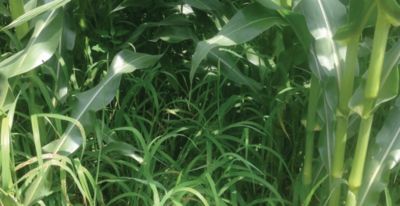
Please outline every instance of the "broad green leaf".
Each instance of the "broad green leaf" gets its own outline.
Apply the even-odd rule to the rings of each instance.
[[[48,11],[56,10],[58,8],[63,6],[69,2],[71,1],[69,0],[54,0],[49,3],[42,5],[25,13],[16,19],[8,25],[2,28],[0,31],[7,30],[18,26]]]
[[[400,60],[400,41],[398,41],[385,55],[384,63],[383,68],[380,89],[377,100],[375,104],[375,108],[383,103],[391,100],[397,96],[399,88],[399,79],[398,64]],[[364,97],[363,93],[365,85],[365,82],[363,81],[354,93],[350,101],[349,106],[352,110],[352,111],[357,113],[361,115],[363,108]],[[366,78],[366,74],[362,77]]]
[[[336,76],[338,82],[340,82],[342,63],[344,57],[345,49],[344,47],[339,45],[334,41],[333,37],[339,27],[343,24],[346,13],[346,7],[338,0],[304,0],[296,5],[295,10],[301,12],[305,17],[309,30],[314,38],[314,41],[312,49],[312,58],[316,58],[316,68],[312,68],[316,74],[315,75],[320,78],[322,76]]]
[[[244,43],[251,40],[273,26],[279,25],[283,25],[284,23],[281,18],[272,13],[268,10],[258,4],[253,4],[246,7],[235,14],[232,18],[221,30],[217,35],[210,39],[199,42],[193,55],[192,60],[192,64],[190,73],[190,77],[191,81],[192,81],[197,70],[201,62],[213,48],[220,46],[232,46]]]
[[[318,113],[322,122],[321,124],[322,130],[320,133],[320,145],[319,150],[322,161],[326,167],[327,171],[331,171],[334,144],[333,143],[335,134],[334,121],[334,115],[336,110],[337,98],[337,83],[340,82],[340,74],[342,67],[342,62],[344,58],[345,48],[335,42],[333,37],[338,28],[342,25],[346,14],[346,8],[339,0],[302,0],[295,6],[294,10],[303,14],[305,18],[309,32],[313,38],[309,46],[309,65],[311,70],[319,80],[323,91],[322,96],[323,101],[319,109]],[[303,38],[302,43],[307,44],[309,40],[308,35],[305,29],[301,27],[295,30],[297,35],[302,34]],[[288,20],[294,21],[292,18]]]
[[[366,172],[363,178],[364,181],[359,190],[357,203],[361,206],[372,206],[377,204],[381,193],[387,185],[387,181],[391,170],[398,165],[400,158],[400,98],[397,98],[395,105],[391,110],[382,128],[377,135],[375,144],[367,159]]]
[[[322,100],[322,104],[319,109],[318,114],[322,122],[321,125],[322,128],[320,133],[319,144],[320,144],[319,149],[321,159],[328,172],[331,171],[334,145],[335,130],[334,126],[334,115],[336,110],[337,97],[337,93],[335,81],[334,77],[325,77],[323,81],[320,82],[321,88],[322,86],[323,91],[321,95]]]
[[[104,108],[111,102],[114,97],[119,86],[122,74],[130,73],[136,70],[151,67],[158,61],[161,56],[159,55],[151,55],[139,53],[134,53],[124,49],[115,56],[106,77],[96,86],[89,90],[76,95],[77,103],[73,106],[72,117],[79,121],[84,125],[90,124],[88,115],[90,111],[94,112]],[[54,141],[46,145],[43,149],[48,152],[56,153],[60,152],[70,154],[74,152],[82,143],[82,138],[76,126],[70,125],[60,139]]]
[[[28,44],[25,49],[19,52],[0,62],[0,72],[4,74],[8,78],[9,78],[25,73],[34,69],[48,60],[52,57],[58,45],[62,32],[62,19],[63,21],[62,13],[55,10],[43,16],[42,19],[37,21],[34,32]]]

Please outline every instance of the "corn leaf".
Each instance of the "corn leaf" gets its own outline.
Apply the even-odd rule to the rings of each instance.
[[[8,25],[2,28],[0,31],[7,30],[18,26],[25,23],[30,20],[48,11],[55,10],[58,8],[63,6],[70,2],[70,0],[54,0],[49,3],[42,5],[27,12],[20,16]]]
[[[192,58],[192,64],[190,72],[190,76],[191,82],[201,62],[213,48],[220,46],[232,46],[244,43],[254,38],[259,35],[266,30],[276,25],[283,25],[282,19],[274,14],[272,14],[266,9],[258,4],[253,4],[241,10],[235,14],[232,18],[221,30],[218,34],[210,39],[202,41],[197,44],[195,52]]]
[[[385,189],[390,172],[399,163],[400,157],[400,98],[397,98],[395,105],[391,110],[382,128],[376,138],[375,148],[370,153],[367,160],[366,171],[364,177],[364,181],[360,189],[358,196],[359,197],[358,204],[364,206],[369,206],[376,205],[379,199],[381,192]]]
[[[303,37],[302,44],[309,44],[309,64],[312,71],[319,80],[323,90],[322,97],[323,101],[318,113],[322,121],[322,127],[319,151],[323,162],[327,170],[331,171],[332,160],[333,142],[335,134],[333,126],[334,120],[333,115],[335,112],[337,97],[337,87],[335,83],[339,82],[345,48],[334,41],[333,36],[343,22],[346,14],[346,9],[340,1],[336,0],[304,0],[295,5],[294,10],[303,14],[305,18],[308,29],[312,37],[312,41],[309,42],[307,31],[297,25],[295,27],[296,34]],[[296,22],[295,20],[286,18],[292,22]]]
[[[72,117],[79,121],[84,125],[91,124],[88,116],[90,111],[94,112],[104,108],[111,102],[114,97],[119,86],[122,74],[130,73],[136,70],[151,67],[158,61],[161,56],[159,55],[151,55],[139,53],[134,53],[127,50],[123,50],[117,54],[114,58],[107,76],[95,87],[89,90],[76,95],[77,103],[73,108]],[[56,153],[60,152],[66,154],[72,154],[82,143],[82,138],[78,129],[75,125],[70,125],[60,139],[54,141],[46,145],[43,149],[48,152]]]
[[[295,10],[303,14],[306,20],[308,28],[314,38],[313,48],[313,54],[317,58],[318,66],[313,71],[317,77],[326,76],[336,76],[338,83],[341,77],[342,61],[343,61],[345,48],[339,45],[334,41],[333,37],[337,30],[343,23],[346,13],[346,8],[339,0],[304,0],[296,5]]]
[[[62,22],[63,18],[61,12],[54,10],[45,15],[39,20],[37,21],[33,35],[25,49],[19,52],[0,62],[0,72],[8,78],[9,78],[25,73],[34,69],[48,60],[52,57],[58,45],[62,32]]]
[[[377,99],[375,103],[375,108],[384,103],[391,100],[397,96],[399,88],[399,73],[397,67],[400,60],[400,40],[385,54],[384,64],[382,73],[380,89]],[[363,103],[365,100],[363,93],[365,85],[365,82],[362,83],[356,90],[350,101],[349,106],[352,110],[354,112],[362,116],[363,107]],[[367,74],[364,74],[364,80]]]

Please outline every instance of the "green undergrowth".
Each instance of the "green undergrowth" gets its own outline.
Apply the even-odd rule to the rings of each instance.
[[[400,30],[399,2],[395,0],[317,0],[115,0],[0,0],[0,206],[41,205],[76,205],[189,206],[194,205],[221,206],[302,205],[398,205],[398,164],[400,101],[397,97],[399,88]],[[378,27],[387,32],[378,35]]]

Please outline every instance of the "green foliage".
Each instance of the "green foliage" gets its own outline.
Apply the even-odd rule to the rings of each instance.
[[[398,1],[282,0],[82,0],[11,1],[0,0],[0,205],[8,206],[31,205],[130,205],[134,206],[195,205],[235,206],[240,205],[340,205],[346,200],[346,205],[399,205],[397,181],[399,140],[399,73],[400,50]]]

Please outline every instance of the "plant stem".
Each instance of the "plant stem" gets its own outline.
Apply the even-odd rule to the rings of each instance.
[[[9,4],[11,16],[13,20],[24,14],[24,4],[23,0],[9,0]],[[22,39],[29,31],[29,27],[28,23],[23,23],[15,28],[16,35],[18,39]]]
[[[384,15],[382,10],[378,10],[378,16],[374,34],[373,48],[371,56],[371,60],[368,71],[368,77],[364,94],[366,98],[376,98],[378,94],[379,89],[382,70],[382,66],[385,52],[388,35],[390,28],[390,23],[386,19]]]
[[[331,188],[333,192],[329,202],[331,206],[339,205],[341,193],[340,181],[342,178],[345,153],[347,138],[348,118],[350,111],[348,107],[349,102],[353,92],[354,82],[354,78],[356,69],[358,50],[359,38],[359,34],[355,34],[351,39],[348,44],[344,70],[341,76],[339,86],[339,98],[338,109],[336,113],[336,127],[335,148],[333,160],[333,164],[331,174],[332,180],[331,184]]]
[[[309,97],[308,111],[307,115],[306,134],[306,139],[305,156],[303,172],[303,184],[304,184],[306,188],[311,184],[312,180],[312,163],[313,159],[314,141],[314,130],[316,123],[316,118],[318,99],[320,91],[320,86],[318,81],[319,81],[313,74],[311,78],[311,83]]]
[[[383,13],[383,11],[378,8],[378,14],[377,21],[374,33],[373,50],[372,48],[371,61],[368,70],[368,75],[364,95],[365,99],[363,105],[362,116],[356,148],[352,165],[352,168],[349,179],[349,193],[347,201],[347,205],[353,205],[357,202],[350,198],[354,197],[357,201],[357,193],[361,185],[363,173],[368,146],[373,118],[372,110],[373,110],[375,101],[378,95],[385,51],[390,28],[390,24],[387,20]]]

